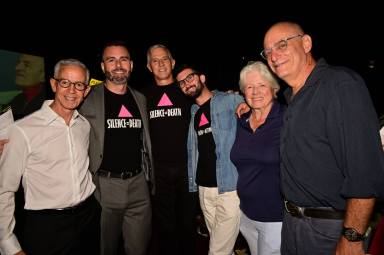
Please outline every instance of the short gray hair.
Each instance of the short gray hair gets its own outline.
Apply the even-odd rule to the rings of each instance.
[[[258,72],[267,82],[268,80],[268,85],[273,89],[274,93],[273,93],[275,98],[277,97],[276,93],[280,90],[280,86],[277,80],[274,75],[270,70],[267,65],[260,61],[251,61],[245,66],[244,66],[240,72],[239,86],[241,91],[244,92],[245,84],[245,75],[251,72]]]
[[[63,66],[72,66],[70,65],[78,66],[82,68],[86,71],[86,79],[85,83],[88,84],[89,84],[90,74],[89,70],[84,63],[76,59],[64,59],[57,62],[54,68],[54,78],[57,78],[59,74],[59,73]]]
[[[167,52],[168,56],[172,61],[173,59],[172,55],[171,53],[167,47],[161,44],[156,44],[149,47],[149,49],[147,51],[147,63],[148,65],[151,60],[151,53],[154,49],[158,48],[162,48],[163,49]]]

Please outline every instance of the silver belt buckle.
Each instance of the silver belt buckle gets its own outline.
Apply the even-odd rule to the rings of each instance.
[[[286,200],[284,200],[284,205],[285,209],[288,213],[292,213],[291,212],[288,208],[287,203],[288,205],[288,201]]]
[[[294,211],[290,211],[288,207],[288,205],[289,201],[285,200],[284,201],[284,206],[286,211],[290,214],[295,217],[301,218],[305,216],[305,208],[298,206],[292,203],[291,203],[293,207],[295,207],[296,210]]]

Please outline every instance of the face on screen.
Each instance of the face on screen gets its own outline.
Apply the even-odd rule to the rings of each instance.
[[[23,87],[29,87],[38,85],[44,82],[45,75],[44,72],[44,61],[42,57],[34,56],[32,55],[22,54],[16,66],[16,75],[15,82],[18,86]]]

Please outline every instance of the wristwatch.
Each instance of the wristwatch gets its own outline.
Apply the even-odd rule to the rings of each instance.
[[[342,232],[342,234],[348,241],[352,242],[356,242],[363,241],[365,239],[365,235],[364,234],[360,234],[357,230],[353,228],[343,227]]]

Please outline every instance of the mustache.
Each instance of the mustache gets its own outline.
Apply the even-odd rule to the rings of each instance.
[[[122,68],[115,68],[117,69],[113,69],[112,72],[116,72],[121,71],[127,72],[127,70]]]

